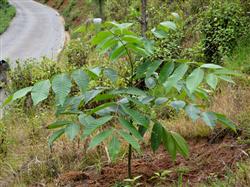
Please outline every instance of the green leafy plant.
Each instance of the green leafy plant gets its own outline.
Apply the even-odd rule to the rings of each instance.
[[[143,184],[138,182],[138,179],[139,181],[142,176],[143,175],[141,175],[134,177],[131,179],[132,178],[127,179],[124,179],[124,182],[129,183],[128,185],[125,185],[125,187],[132,187],[133,186],[134,187],[143,185]]]
[[[184,35],[184,31],[183,27],[184,23],[180,16],[176,13],[172,13],[169,17],[169,19],[175,21],[175,24],[172,25],[170,31],[165,35],[157,35],[157,33],[155,33],[155,30],[151,30],[154,32],[152,33],[156,35],[160,38],[157,40],[156,39],[155,47],[155,51],[153,57],[157,59],[161,59],[165,61],[167,61],[171,59],[179,59],[183,57],[184,56],[180,53],[183,51],[183,47],[181,45],[183,41]],[[171,22],[165,22],[165,24],[171,24]]]
[[[239,37],[244,36],[248,29],[247,17],[245,15],[243,9],[238,2],[226,1],[221,1],[215,0],[217,1],[212,1],[210,6],[209,6],[208,10],[203,13],[203,17],[201,20],[200,27],[203,37],[202,41],[204,49],[204,53],[206,62],[213,63],[222,63],[222,59],[224,55],[229,55],[232,51],[236,45]]]
[[[166,178],[167,177],[174,171],[168,170],[164,170],[162,171],[153,173],[155,174],[149,179],[152,180],[159,179],[160,181],[164,181]]]
[[[76,40],[71,40],[67,46],[64,51],[65,55],[66,56],[69,63],[77,67],[79,67],[83,66],[87,64],[88,54],[90,50],[89,49],[87,44],[81,40],[79,39],[74,39]]]
[[[14,6],[10,5],[8,1],[6,0],[0,0],[0,15],[1,19],[0,26],[0,33],[1,35],[4,31],[5,32],[9,25],[12,19],[15,15],[16,14],[16,10]]]
[[[113,161],[118,155],[121,146],[121,142],[124,141],[128,144],[128,177],[132,178],[131,164],[132,160],[132,150],[141,153],[141,143],[145,142],[144,135],[149,132],[150,136],[151,149],[155,152],[162,143],[173,159],[175,159],[178,153],[186,157],[189,155],[188,146],[183,137],[177,133],[169,130],[162,124],[153,111],[155,107],[166,105],[178,111],[183,110],[193,121],[201,119],[212,128],[218,123],[235,131],[235,127],[234,123],[228,120],[224,115],[204,110],[204,106],[195,103],[202,99],[208,99],[208,92],[215,89],[220,79],[231,81],[230,76],[236,73],[228,70],[218,65],[210,64],[204,64],[181,60],[164,62],[160,60],[149,61],[150,57],[154,54],[154,47],[152,42],[138,36],[129,29],[133,24],[129,23],[125,23],[119,24],[115,22],[109,22],[104,25],[104,30],[100,32],[93,38],[93,43],[102,54],[108,55],[111,63],[123,64],[128,67],[124,77],[125,83],[120,87],[105,87],[93,86],[92,80],[101,80],[106,77],[115,82],[121,74],[113,69],[104,67],[87,68],[75,70],[71,73],[64,73],[54,76],[52,80],[48,79],[37,83],[33,86],[21,89],[13,94],[5,101],[4,105],[16,100],[30,93],[34,104],[38,104],[47,98],[51,89],[55,95],[57,121],[49,125],[48,129],[55,130],[49,138],[49,145],[52,146],[53,142],[64,134],[72,141],[80,134],[81,139],[84,140],[88,137],[90,138],[89,149],[93,149],[98,145],[102,143],[107,144],[109,155]],[[166,21],[152,31],[156,37],[161,38],[165,36],[169,30],[176,28],[175,22]],[[73,83],[78,85],[80,92],[72,95],[71,90]],[[154,95],[152,90],[163,89],[162,95]],[[145,85],[142,89],[139,85],[140,81],[144,81]]]

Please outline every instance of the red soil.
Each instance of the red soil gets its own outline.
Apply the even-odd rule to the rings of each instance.
[[[159,178],[155,180],[149,179],[157,173],[168,169],[171,173],[160,183],[166,185],[178,180],[181,174],[182,176],[183,183],[193,186],[198,183],[206,181],[210,178],[218,178],[223,179],[224,175],[229,171],[234,171],[236,164],[236,162],[246,158],[246,153],[243,149],[247,149],[246,145],[238,145],[233,138],[225,138],[221,143],[213,144],[209,144],[206,139],[200,139],[189,141],[190,149],[190,156],[187,160],[179,155],[174,163],[162,147],[154,155],[149,148],[146,149],[142,156],[133,159],[132,168],[133,176],[137,176],[142,175],[139,181],[144,185],[141,186],[155,186],[156,182],[159,182]],[[127,167],[126,169],[127,160],[117,162],[116,164],[110,164],[104,165],[99,173],[94,171],[72,172],[67,173],[61,176],[59,180],[65,184],[72,184],[72,186],[105,187],[111,186],[118,181],[122,181],[127,178]]]

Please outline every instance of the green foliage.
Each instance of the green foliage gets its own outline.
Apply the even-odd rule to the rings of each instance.
[[[104,26],[105,29],[97,34],[92,43],[97,47],[101,54],[108,54],[111,63],[121,63],[125,66],[129,66],[126,73],[126,82],[121,86],[117,88],[110,86],[103,87],[90,85],[92,80],[103,79],[106,68],[99,67],[94,69],[85,68],[72,73],[64,73],[57,75],[50,81],[36,82],[30,91],[30,88],[24,92],[31,92],[32,98],[34,103],[40,102],[48,97],[48,91],[51,85],[55,97],[57,110],[57,122],[51,125],[50,128],[57,129],[49,138],[49,144],[51,144],[65,133],[72,141],[79,133],[82,139],[92,137],[88,148],[92,148],[102,143],[107,144],[110,156],[113,160],[120,150],[114,151],[114,147],[120,149],[120,139],[122,139],[138,152],[141,152],[141,145],[145,133],[149,133],[151,137],[151,147],[155,152],[162,143],[174,160],[178,153],[186,157],[189,155],[188,146],[184,139],[178,134],[166,129],[152,112],[160,104],[164,104],[174,109],[178,112],[181,110],[186,111],[193,120],[202,119],[208,126],[213,127],[218,122],[235,131],[235,125],[222,115],[216,113],[204,111],[204,108],[199,105],[195,105],[195,101],[202,99],[207,99],[207,85],[204,77],[213,72],[219,79],[223,75],[231,75],[236,73],[212,64],[203,64],[186,61],[174,61],[166,65],[162,60],[157,60],[151,61],[154,50],[153,42],[150,42],[138,36],[129,29],[132,25],[131,23],[125,23],[119,24],[115,22],[107,22]],[[161,37],[177,27],[174,22],[167,21],[162,23],[152,31],[155,33],[160,33]],[[81,92],[71,95],[70,93],[71,87],[75,82],[80,88]],[[151,89],[160,89],[164,90],[163,95],[166,99],[158,95],[151,95]],[[137,84],[138,80],[147,82],[147,87],[141,89]],[[113,79],[113,75],[120,76],[120,71],[116,72],[114,70],[108,75]],[[40,87],[44,87],[41,95],[33,92]],[[144,63],[138,63],[135,59],[146,58]],[[13,96],[10,96],[6,104],[12,100]],[[122,126],[116,125],[117,120]],[[67,121],[61,120],[67,116]],[[129,149],[129,155],[131,155],[131,149]],[[179,95],[183,96],[178,100]],[[190,109],[190,104],[194,104]],[[206,94],[199,94],[202,92]]]
[[[50,92],[50,81],[43,81],[35,87],[31,87],[34,83],[42,80],[46,80],[50,79],[57,74],[62,72],[69,71],[74,68],[68,64],[62,64],[45,58],[40,61],[34,60],[27,60],[21,64],[17,63],[17,66],[9,71],[9,83],[7,86],[7,90],[9,94],[15,93],[11,99],[9,96],[9,99],[16,100],[25,96],[27,96],[14,104],[13,107],[18,107],[22,108],[26,110],[31,109],[32,103],[32,97],[35,105],[39,104],[47,97]],[[45,107],[49,107],[53,105],[52,98],[53,100],[54,96],[50,95],[48,100],[41,105],[38,109],[42,109]],[[21,89],[25,87],[28,89]]]
[[[15,16],[16,12],[15,8],[9,4],[7,0],[0,0],[0,15],[1,19],[0,24],[0,34],[2,34],[8,27],[13,17]]]
[[[40,82],[38,83],[40,84],[35,84],[37,85],[33,87],[31,91],[31,96],[34,103],[34,105],[36,105],[40,102],[47,98],[49,94],[50,90],[50,82],[49,80],[45,80]]]
[[[66,68],[59,63],[45,58],[39,62],[36,60],[28,60],[24,62],[21,63],[23,64],[17,63],[16,67],[9,72],[9,78],[10,82],[9,86],[8,91],[12,93],[22,88],[31,86],[35,83],[41,80],[49,79],[55,75],[62,72],[66,71]],[[69,68],[71,68],[70,65]]]
[[[169,17],[170,21],[171,19],[172,21],[163,22],[156,28],[152,30],[153,34],[158,38],[159,38],[155,43],[155,52],[153,56],[153,58],[158,59],[160,59],[164,61],[168,61],[174,59],[178,59],[182,58],[183,49],[182,45],[184,37],[184,30],[183,25],[184,23],[180,16],[176,13],[172,13]],[[167,32],[162,32],[163,28],[161,28],[163,25],[168,26]]]
[[[189,1],[185,1],[185,5],[184,6],[188,7],[186,8],[188,13],[192,15],[198,14],[199,13],[205,10],[207,6],[208,6],[210,1],[208,0],[187,0]]]
[[[63,160],[53,154],[53,159],[50,152],[50,151],[46,145],[47,143],[47,137],[49,134],[46,129],[45,125],[49,123],[54,119],[51,110],[41,111],[40,110],[39,115],[33,115],[22,110],[22,108],[15,108],[9,107],[5,109],[5,114],[0,122],[0,142],[1,140],[0,149],[0,165],[1,171],[0,175],[3,183],[10,185],[17,186],[26,186],[30,185],[34,183],[34,181],[38,182],[47,181],[49,182],[53,180],[61,170],[63,164]],[[18,173],[18,177],[13,177],[9,175],[10,172],[14,172]],[[26,152],[22,156],[16,157],[22,150]],[[60,160],[60,166],[58,161],[58,160]],[[65,166],[69,165],[67,162]],[[64,161],[66,160],[64,155]]]
[[[202,16],[203,17],[200,23],[200,27],[203,37],[202,41],[204,49],[205,58],[206,62],[211,63],[222,63],[222,59],[225,55],[229,55],[237,44],[237,40],[247,32],[248,25],[246,17],[242,8],[238,2],[226,1],[220,1],[212,1],[207,11],[204,12]]]
[[[76,4],[76,0],[70,0],[69,3],[69,5],[64,9],[63,14],[64,17],[70,17],[70,13],[72,10],[72,9]]]
[[[0,161],[6,156],[8,147],[8,143],[6,131],[6,128],[5,123],[4,125],[1,121],[0,126]]]
[[[248,13],[250,10],[250,2],[247,0],[240,0],[242,6],[246,13]]]
[[[69,43],[66,47],[64,51],[66,57],[69,63],[77,67],[79,67],[83,66],[87,64],[88,54],[90,51],[89,47],[87,45],[85,40],[85,42],[80,39],[74,39],[69,42]]]
[[[70,79],[68,75],[66,74],[59,74],[54,77],[52,81],[52,88],[54,92],[56,95],[56,100],[58,104],[62,106],[64,103],[67,97],[71,90],[72,84]]]
[[[106,0],[105,5],[105,15],[108,21],[109,20],[114,20],[118,21],[122,20],[127,21],[128,19],[131,7],[132,1],[128,0]]]
[[[104,13],[104,9],[105,1],[107,0],[88,0],[88,2],[94,2],[97,6],[96,10],[99,10],[94,12],[96,12],[96,17],[98,17],[104,19],[105,18]]]
[[[237,46],[234,50],[232,54],[225,59],[225,66],[231,69],[235,69],[240,70],[240,71],[249,75],[250,73],[250,58],[249,54],[250,48],[250,36],[248,33],[246,36],[237,41]]]

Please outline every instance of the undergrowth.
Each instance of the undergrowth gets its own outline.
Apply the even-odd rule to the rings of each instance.
[[[0,35],[4,32],[5,32],[9,25],[13,17],[15,16],[16,12],[15,8],[11,5],[5,0],[0,0]]]
[[[249,53],[250,49],[250,36],[248,33],[248,35],[238,41],[237,45],[234,51],[233,50],[233,54],[226,58],[225,63],[226,66],[232,69],[236,69],[241,71],[249,75],[250,73],[250,57]]]

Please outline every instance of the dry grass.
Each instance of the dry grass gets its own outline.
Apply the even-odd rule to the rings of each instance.
[[[187,118],[183,115],[181,115],[180,118],[169,121],[164,121],[162,122],[167,128],[171,130],[179,133],[183,136],[187,138],[196,137],[205,137],[209,135],[212,132],[211,128],[210,128],[201,121],[194,122]]]
[[[20,112],[21,111],[11,111],[10,113],[6,114],[4,118],[1,123],[5,125],[6,131],[6,135],[7,136],[3,137],[7,148],[7,153],[4,158],[0,160],[0,186],[8,185],[11,183],[21,180],[23,172],[31,172],[30,168],[35,164],[39,164],[43,163],[44,159],[48,154],[49,152],[47,144],[47,139],[48,133],[45,128],[46,124],[50,123],[53,119],[51,112],[46,112],[42,113],[38,116],[30,116]]]
[[[220,113],[225,115],[232,120],[237,124],[240,125],[240,119],[241,114],[250,111],[250,87],[245,85],[241,83],[237,83],[237,85],[221,85],[220,89],[216,93],[210,103],[208,110]],[[200,120],[193,122],[183,114],[185,113],[180,113],[176,119],[170,120],[163,120],[162,123],[168,128],[181,134],[185,137],[189,138],[190,137],[205,137],[212,133],[212,129],[206,125]]]
[[[249,106],[250,102],[250,87],[245,87],[240,85],[236,86],[230,85],[225,85],[220,90],[215,96],[212,103],[211,108],[212,111],[214,111],[225,114],[227,116],[233,120],[237,120],[237,115],[247,110]]]
[[[4,184],[12,184],[12,186],[27,186],[27,184],[44,184],[48,186],[53,186],[55,177],[56,178],[62,173],[69,171],[82,171],[88,166],[94,167],[95,170],[99,170],[108,159],[105,150],[101,147],[86,153],[86,143],[78,141],[71,142],[64,137],[55,143],[52,153],[49,149],[47,143],[47,138],[50,132],[45,127],[54,120],[54,116],[52,110],[46,110],[36,115],[27,115],[18,110],[6,115],[2,122],[6,128],[7,140],[7,154],[0,164],[0,186]],[[223,113],[236,122],[241,122],[243,116],[249,116],[248,114],[243,115],[246,111],[250,111],[250,86],[239,85],[241,86],[222,85],[220,90],[214,95],[210,105],[210,110]],[[190,138],[197,137],[206,137],[213,131],[200,121],[194,123],[182,114],[180,114],[180,118],[161,122],[164,124],[170,129]],[[126,146],[125,145],[122,154],[124,154]]]

